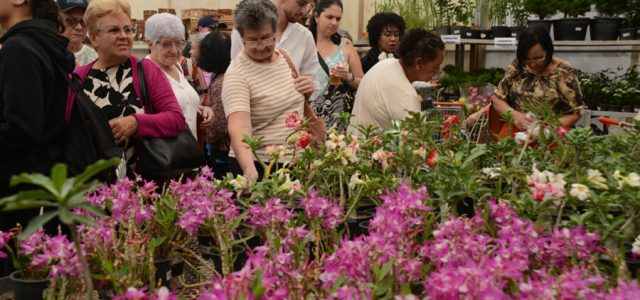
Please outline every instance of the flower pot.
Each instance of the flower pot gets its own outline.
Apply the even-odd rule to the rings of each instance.
[[[637,34],[638,28],[632,27],[634,28],[621,28],[619,32],[621,41],[622,40],[634,40],[637,38]]]
[[[480,39],[493,39],[493,35],[492,30],[480,30]]]
[[[364,234],[368,234],[368,231],[358,225],[361,222],[368,221],[373,218],[373,214],[366,212],[359,212],[354,216],[350,216],[346,218],[345,222],[347,226],[348,233],[351,238],[354,238]],[[345,224],[343,223],[338,226],[338,232],[339,232],[345,229]]]
[[[38,280],[22,279],[21,276],[21,271],[15,271],[10,274],[10,278],[14,285],[14,300],[40,300],[45,298],[44,295],[45,290],[49,287],[49,280],[47,279]]]
[[[530,28],[541,28],[547,32],[550,33],[551,27],[553,23],[549,20],[531,20],[527,21],[527,27]]]
[[[160,259],[158,260],[154,260],[154,266],[156,270],[155,275],[156,286],[158,287],[162,286],[169,287],[170,282],[172,275],[171,260],[167,259]]]
[[[183,274],[184,272],[185,263],[184,258],[180,257],[175,257],[171,262],[171,273],[173,277],[179,276]]]
[[[211,234],[207,233],[198,233],[197,237],[198,243],[202,246],[210,246],[216,243],[215,242],[215,241]]]
[[[506,38],[511,37],[511,28],[506,26],[493,26],[491,29],[493,38]]]
[[[358,222],[358,227],[359,225],[361,231],[363,231],[366,235],[369,232],[370,222],[368,219],[367,221],[363,221],[359,223]]]
[[[450,34],[455,35],[462,35],[463,33],[468,27],[462,26],[450,26]]]
[[[554,39],[560,41],[566,40],[575,41],[573,40],[581,41],[585,40],[586,36],[587,29],[589,25],[589,19],[585,18],[565,18],[565,19],[554,20]]]
[[[630,273],[631,277],[631,278],[635,278],[637,279],[639,274],[640,268],[640,259],[627,259],[626,261],[627,267]]]
[[[622,106],[621,107],[621,111],[624,112],[630,112],[630,113],[634,112],[634,107],[631,105],[624,105]]]
[[[202,257],[213,262],[215,269],[220,273],[222,273],[222,261],[220,253],[214,249],[210,247],[204,247],[201,249],[202,253]],[[248,260],[248,256],[245,251],[243,247],[237,245],[233,247],[233,251],[236,258],[233,264],[233,272],[238,271],[242,269],[245,265]]]
[[[463,29],[462,38],[469,39],[480,39],[480,31],[481,30],[468,28],[464,30]]]
[[[451,30],[451,27],[449,26],[439,26],[441,27],[436,27],[434,30],[434,32],[440,35],[446,35],[450,34]]]
[[[511,33],[511,37],[515,38],[519,38],[520,32],[526,27],[520,26],[513,26],[515,27],[510,27]]]
[[[619,36],[619,32],[623,19],[621,18],[597,17],[591,21],[591,40],[617,40]]]

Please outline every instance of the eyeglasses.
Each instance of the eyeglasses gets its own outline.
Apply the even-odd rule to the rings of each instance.
[[[525,63],[535,63],[544,61],[546,58],[546,54],[540,57],[528,58],[527,58],[522,61]]]
[[[183,49],[186,45],[186,41],[184,40],[180,40],[174,41],[164,40],[166,41],[157,42],[158,46],[159,44],[163,50],[168,50],[166,51],[173,49],[174,45],[177,49]]]
[[[98,29],[97,32],[104,31],[108,34],[112,36],[118,36],[119,34],[124,32],[125,35],[132,36],[136,34],[136,29],[132,27],[128,26],[126,26],[122,28],[120,27],[115,26],[107,29]]]
[[[244,41],[245,47],[250,48],[257,48],[259,43],[265,47],[269,47],[274,46],[276,41],[276,37],[272,35],[272,37],[265,38],[257,40],[251,40],[247,41],[247,40]]]
[[[79,23],[82,27],[86,28],[86,25],[83,19],[81,17],[80,19],[72,17],[68,17],[70,18],[64,18],[63,20],[66,26],[71,28],[76,27]]]

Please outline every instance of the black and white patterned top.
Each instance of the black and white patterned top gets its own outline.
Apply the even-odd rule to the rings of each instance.
[[[91,69],[83,85],[83,87],[89,97],[101,110],[107,117],[110,120],[135,114],[144,114],[144,107],[138,99],[134,89],[133,75],[131,62],[127,58],[126,62],[120,65],[106,69]],[[134,167],[133,154],[133,142],[126,142],[125,157],[127,161],[127,166],[130,170]]]

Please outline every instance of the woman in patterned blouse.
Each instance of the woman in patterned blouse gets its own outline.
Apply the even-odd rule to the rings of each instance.
[[[129,142],[130,137],[175,137],[185,128],[185,119],[169,82],[163,71],[152,60],[143,60],[142,64],[149,100],[154,108],[144,108],[139,96],[141,94],[138,81],[138,59],[131,55],[135,31],[131,23],[130,5],[121,0],[92,0],[87,9],[85,18],[91,42],[98,53],[98,59],[93,63],[76,68],[75,72],[83,82],[84,91],[109,119],[115,141],[126,148],[125,155],[129,176],[135,163],[133,143]]]
[[[558,120],[563,127],[572,127],[578,122],[584,109],[584,103],[577,76],[573,67],[568,63],[553,56],[554,51],[553,44],[549,35],[546,31],[538,29],[527,29],[521,33],[517,50],[517,60],[511,64],[503,79],[499,84],[492,102],[494,110],[500,115],[510,111],[515,126],[520,129],[527,129],[533,124],[533,120],[526,114],[527,108],[540,103],[546,103],[552,107],[555,112],[562,115]]]

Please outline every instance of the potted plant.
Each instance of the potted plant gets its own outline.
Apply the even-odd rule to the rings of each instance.
[[[585,18],[578,18],[591,10],[591,0],[551,0],[556,3],[558,10],[564,14],[564,18],[554,21],[554,40],[585,40],[587,29],[589,25],[589,19]]]
[[[548,32],[550,32],[552,22],[545,19],[553,15],[557,12],[557,7],[554,1],[546,0],[523,0],[524,9],[531,14],[538,16],[538,20],[530,20],[527,22],[527,26],[532,28],[534,27],[538,27],[542,28]]]
[[[593,20],[591,24],[591,40],[617,40],[619,36],[619,32],[623,19],[618,16],[624,13],[628,5],[627,0],[610,1],[608,0],[591,0],[595,3],[596,9],[600,15]]]
[[[524,0],[508,0],[508,11],[514,25],[511,28],[511,36],[517,38],[522,30],[526,27],[529,14],[525,9]]]
[[[630,40],[637,39],[640,34],[640,6],[640,0],[627,0],[627,5],[625,8],[625,20],[622,25],[620,31],[620,40]]]
[[[416,0],[408,1],[386,0],[382,0],[378,1],[375,1],[374,6],[375,13],[382,12],[395,12],[403,18],[405,22],[407,30],[415,28],[434,28],[438,26],[436,17],[434,0]]]
[[[440,34],[458,34],[463,35],[465,27],[473,16],[475,8],[474,0],[461,0],[456,2],[445,0],[435,0],[434,6],[437,19],[438,27],[436,27],[435,31]]]
[[[509,12],[508,7],[509,9],[510,0],[492,0],[488,2],[489,7],[488,12],[489,18],[493,26],[491,27],[493,38],[504,37],[511,37],[511,32],[510,28],[506,26],[506,19]]]

